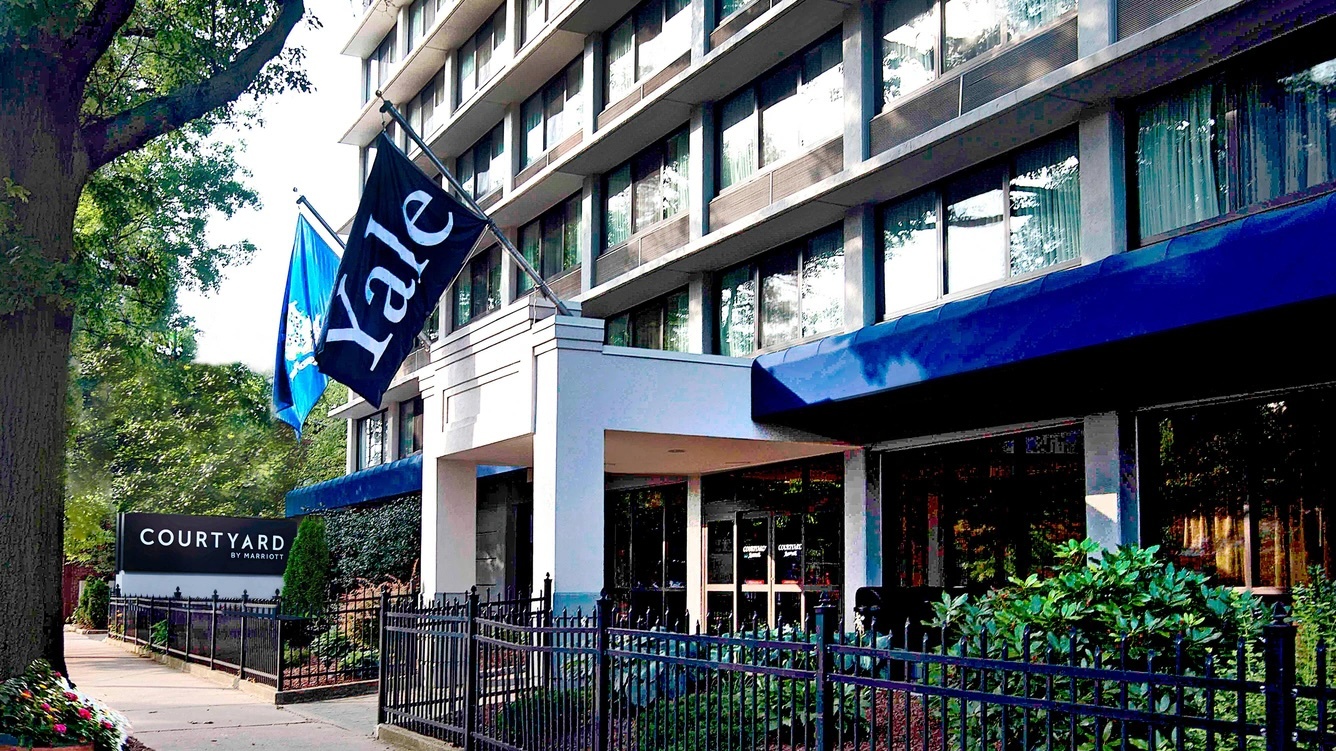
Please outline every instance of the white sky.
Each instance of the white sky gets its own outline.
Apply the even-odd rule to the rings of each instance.
[[[249,239],[257,248],[249,264],[227,268],[220,291],[208,296],[187,289],[180,296],[182,312],[194,318],[200,330],[198,360],[210,363],[242,362],[258,371],[273,371],[277,328],[297,215],[295,187],[305,194],[331,224],[338,227],[355,211],[357,149],[337,142],[358,111],[359,60],[338,54],[360,15],[362,0],[308,0],[307,7],[324,25],[317,31],[300,24],[287,43],[306,49],[306,71],[316,90],[310,94],[290,94],[267,102],[263,108],[264,127],[217,133],[219,139],[245,143],[238,160],[253,173],[247,181],[264,202],[261,210],[241,212],[230,220],[214,217],[206,232],[214,243]]]

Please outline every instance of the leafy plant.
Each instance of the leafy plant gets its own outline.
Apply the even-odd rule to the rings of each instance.
[[[96,629],[107,629],[107,622],[109,602],[109,588],[106,582],[100,579],[90,579],[86,581],[74,614],[75,623],[85,628]]]
[[[74,743],[92,743],[97,751],[120,751],[130,728],[124,717],[70,686],[67,680],[42,659],[32,663],[22,675],[0,683],[0,743],[22,747],[70,745]]]
[[[153,623],[150,629],[150,645],[164,647],[168,644],[169,630],[168,621],[164,619]]]
[[[337,660],[336,666],[339,671],[358,677],[368,677],[374,673],[378,667],[379,661],[379,652],[374,649],[363,648],[349,651],[344,656]]]
[[[311,616],[322,615],[327,609],[330,587],[329,571],[332,566],[324,519],[317,516],[306,516],[301,522],[289,556],[284,575],[283,603],[285,611],[292,614]]]
[[[283,665],[285,669],[291,669],[301,667],[309,663],[312,654],[309,647],[296,647],[289,645],[285,645],[283,649]]]
[[[574,739],[550,737],[555,728],[552,719],[561,718],[560,731],[564,731],[577,738],[593,732],[593,698],[591,692],[571,689],[557,689],[541,688],[527,693],[501,707],[490,720],[488,730],[500,741],[516,748],[536,748],[579,747],[577,743],[566,742]]]
[[[414,577],[420,552],[421,516],[421,498],[415,494],[372,507],[345,510],[323,514],[332,561],[332,585],[337,592],[352,592],[367,582],[379,584],[392,580],[406,581]]]
[[[323,661],[335,663],[355,651],[357,647],[346,635],[336,628],[332,628],[318,635],[310,644],[310,652]]]

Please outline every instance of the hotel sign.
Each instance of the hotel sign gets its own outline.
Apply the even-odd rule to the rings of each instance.
[[[127,513],[118,516],[116,557],[118,571],[139,572],[279,576],[283,574],[298,524],[297,520],[137,513]]]

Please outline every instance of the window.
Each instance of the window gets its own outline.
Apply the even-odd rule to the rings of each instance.
[[[386,421],[387,417],[387,412],[383,410],[370,416],[360,419],[357,424],[358,444],[357,469],[364,469],[380,465],[387,460],[386,453],[388,438]]]
[[[423,402],[421,397],[417,396],[407,401],[400,402],[398,406],[399,434],[398,458],[404,458],[423,451]]]
[[[786,344],[843,328],[843,229],[835,227],[766,254],[757,262],[748,263],[725,272],[720,279],[719,336],[720,355],[746,356],[757,350]]]
[[[567,137],[583,128],[583,61],[578,58],[536,94],[523,103],[521,113],[522,126],[521,155],[523,166],[529,166],[547,151],[560,143]]]
[[[631,490],[607,492],[607,542],[610,594],[617,602],[618,617],[647,618],[647,625],[665,622],[675,625],[686,616],[686,547],[687,521],[685,484]]]
[[[1171,410],[1140,417],[1143,528],[1158,534],[1162,552],[1177,565],[1209,574],[1217,585],[1286,589],[1307,582],[1309,566],[1332,567],[1336,554],[1331,544],[1334,489],[1329,469],[1336,460],[1336,445],[1329,427],[1336,421],[1336,396],[1330,388],[1261,399]]]
[[[499,308],[502,304],[501,285],[501,251],[498,245],[475,255],[455,283],[452,294],[454,328],[458,329],[475,319]]]
[[[716,0],[717,4],[717,8],[716,15],[718,19],[722,20],[751,4],[754,0]]]
[[[445,92],[444,69],[441,69],[422,89],[416,97],[409,101],[407,116],[414,129],[425,139],[433,132],[439,121],[443,121],[446,114],[445,107]]]
[[[843,133],[843,107],[842,51],[840,34],[837,30],[794,57],[793,61],[776,69],[724,102],[721,109],[720,140],[720,189],[750,178],[759,168],[797,156]]]
[[[883,107],[891,105],[895,100],[920,89],[945,70],[949,70],[1003,44],[1009,44],[1052,24],[1077,8],[1077,0],[1035,0],[1028,2],[1013,2],[1009,0],[945,0],[945,17],[943,23],[942,0],[883,0],[878,10],[878,27]]]
[[[457,104],[465,102],[502,68],[504,62],[506,34],[506,4],[502,4],[493,16],[486,21],[472,37],[461,45],[457,54]]]
[[[688,323],[689,311],[688,292],[684,289],[659,298],[636,309],[610,317],[606,322],[605,339],[607,344],[613,345],[681,352],[688,352]]]
[[[376,91],[381,90],[388,79],[390,70],[396,60],[396,46],[397,26],[390,29],[374,51],[363,62],[363,103],[370,101],[374,96]]]
[[[435,22],[437,0],[414,0],[410,6],[408,14],[409,22],[408,47],[406,51],[411,51],[418,47]]]
[[[1006,161],[984,166],[946,184],[885,205],[881,210],[883,311],[888,314],[931,302],[942,296],[1080,258],[1080,203],[1076,134],[1072,132],[1017,153]]]
[[[626,242],[631,236],[662,220],[675,216],[687,208],[688,131],[684,128],[611,171],[604,178],[605,249]]]
[[[607,33],[605,44],[607,103],[614,103],[630,92],[633,88],[689,51],[691,40],[691,0],[646,0]]]
[[[527,43],[534,38],[546,23],[547,19],[547,0],[522,0],[522,37],[523,43]]]
[[[1214,74],[1144,102],[1136,108],[1135,164],[1137,187],[1137,225],[1143,242],[1188,226],[1324,186],[1336,180],[1336,60],[1274,59],[1254,56],[1241,66]],[[1288,49],[1312,48],[1301,44],[1289,44]]]
[[[582,211],[581,195],[577,193],[544,214],[537,220],[520,228],[520,250],[533,267],[546,279],[562,274],[580,264],[580,226]],[[523,293],[533,288],[533,281],[521,271],[518,280],[519,292]]]
[[[504,146],[503,125],[498,124],[495,128],[458,157],[457,161],[456,176],[461,185],[477,200],[502,187],[503,151]]]

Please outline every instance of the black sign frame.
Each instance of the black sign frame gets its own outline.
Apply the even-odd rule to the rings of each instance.
[[[243,575],[248,576],[282,576],[297,532],[298,520],[143,513],[122,513],[117,516],[116,549],[116,568],[118,572]]]

